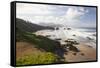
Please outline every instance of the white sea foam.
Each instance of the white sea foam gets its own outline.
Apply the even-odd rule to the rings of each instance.
[[[90,32],[84,31],[80,31],[80,28],[79,30],[74,28],[70,28],[70,29],[69,31],[66,27],[66,29],[63,27],[61,27],[57,30],[41,30],[36,32],[37,35],[48,36],[48,38],[55,40],[56,39],[61,39],[61,41],[63,41],[69,39],[73,39],[79,42],[82,42],[86,44],[95,48],[96,48],[96,38],[97,37],[92,35],[95,34],[96,35],[96,32]]]

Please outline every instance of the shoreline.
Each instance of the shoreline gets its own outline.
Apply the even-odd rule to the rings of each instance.
[[[76,62],[87,61],[91,61],[96,60],[96,49],[87,45],[83,44],[79,44],[81,45],[75,45],[75,47],[77,47],[80,51],[81,52],[76,52],[78,53],[71,51],[70,51],[66,54],[68,55],[64,54],[65,61],[70,62]]]

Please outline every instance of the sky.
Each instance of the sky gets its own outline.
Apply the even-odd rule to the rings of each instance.
[[[17,3],[16,6],[16,14],[17,18],[20,18],[31,22],[36,24],[43,23],[47,23],[45,24],[49,23],[60,24],[65,26],[76,27],[94,27],[92,28],[96,27],[96,7],[90,7],[74,6],[69,6],[57,5],[53,5],[37,4],[21,3]]]

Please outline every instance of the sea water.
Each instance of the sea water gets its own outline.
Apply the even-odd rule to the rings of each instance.
[[[90,37],[94,39],[95,40],[89,40],[92,41],[87,44],[92,44],[90,45],[94,48],[96,48],[96,40],[97,42],[96,36],[97,38],[96,33],[96,28],[76,28],[77,30],[84,33]]]

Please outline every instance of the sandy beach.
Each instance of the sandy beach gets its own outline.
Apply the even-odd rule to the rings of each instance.
[[[43,51],[35,47],[34,46],[33,44],[26,42],[17,42],[16,45],[16,57],[19,58],[24,56],[33,54],[40,53]]]
[[[83,44],[77,45],[74,46],[77,47],[80,51],[81,52],[76,52],[70,51],[66,54],[64,54],[65,61],[70,62],[74,62],[87,61],[92,61],[96,60],[96,49],[90,46],[86,45],[82,43]]]
[[[96,59],[96,37],[91,35],[93,34],[92,33],[88,34],[87,32],[83,33],[85,32],[81,32],[76,30],[70,29],[72,30],[62,30],[62,28],[59,28],[55,34],[55,32],[55,31],[44,30],[36,32],[36,35],[41,35],[46,37],[46,35],[47,35],[51,36],[47,38],[55,40],[57,38],[61,38],[58,40],[57,41],[61,40],[60,41],[61,46],[64,45],[66,45],[66,42],[64,40],[72,39],[72,41],[75,41],[79,43],[78,45],[74,44],[76,45],[73,44],[74,48],[78,49],[79,51],[80,52],[70,51],[72,50],[67,51],[67,48],[66,50],[67,52],[62,52],[64,51],[56,50],[58,51],[58,55],[62,55],[60,56],[64,57],[65,62],[74,62],[89,61],[95,61]],[[57,36],[55,35],[56,34],[57,34]]]

